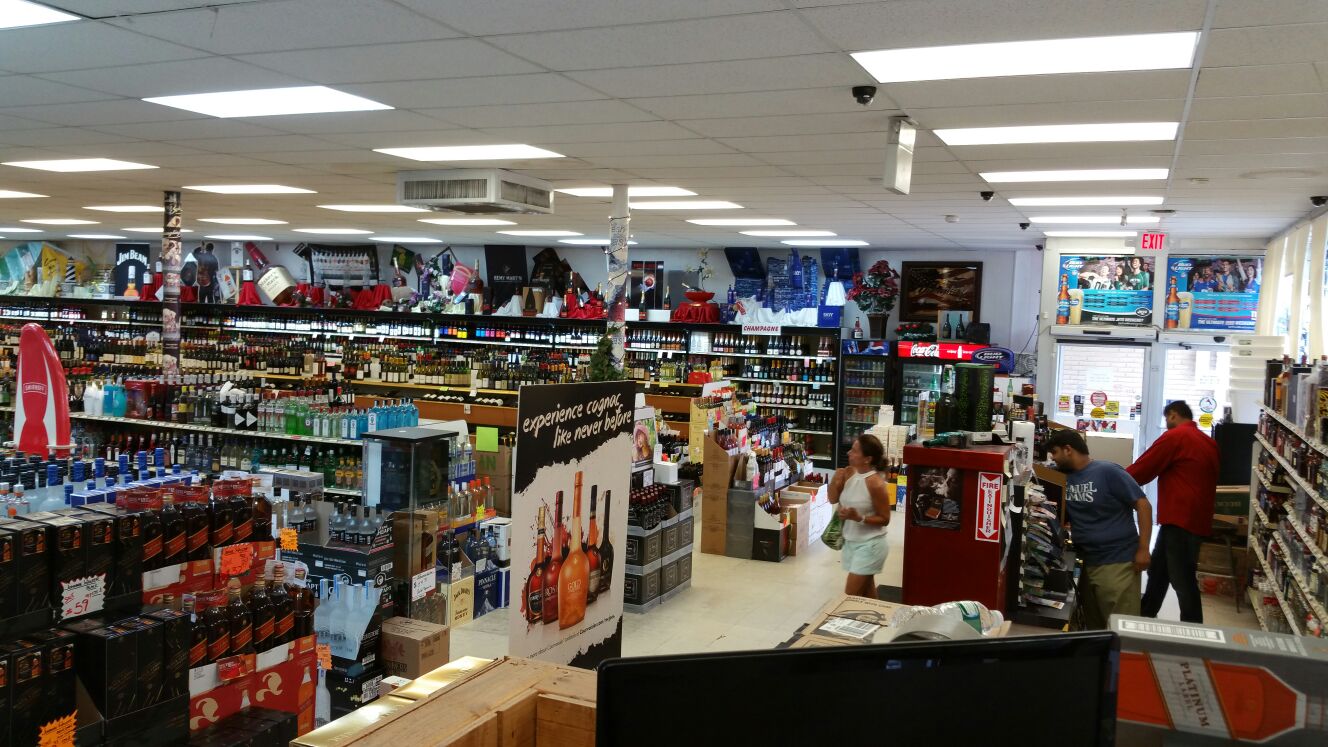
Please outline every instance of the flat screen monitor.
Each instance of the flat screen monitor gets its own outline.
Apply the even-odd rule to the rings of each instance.
[[[742,745],[1002,744],[1107,747],[1114,744],[1119,644],[1114,632],[1090,632],[962,641],[937,641],[617,659],[604,662],[598,672],[597,747],[700,747]]]

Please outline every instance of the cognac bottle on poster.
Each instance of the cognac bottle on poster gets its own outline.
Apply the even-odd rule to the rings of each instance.
[[[536,547],[536,554],[532,562],[525,588],[525,613],[528,624],[537,624],[543,621],[542,603],[543,599],[543,579],[544,567],[547,559],[545,554],[546,536],[546,507],[541,505],[538,511]]]
[[[582,621],[585,616],[589,578],[589,562],[582,548],[581,537],[581,502],[582,472],[577,472],[574,485],[573,509],[570,550],[561,567],[558,578],[558,615],[560,629],[565,629]]]
[[[598,596],[601,571],[600,553],[598,545],[599,541],[599,531],[597,523],[597,496],[598,486],[592,486],[590,497],[590,515],[587,535],[583,548],[588,561],[589,575],[587,590],[587,604],[595,603]]]
[[[543,596],[541,604],[541,611],[543,623],[548,624],[559,621],[559,578],[562,565],[562,558],[555,546],[549,554],[546,560],[541,581]],[[562,522],[562,513],[563,495],[562,491],[558,491],[555,498],[554,537],[556,543],[564,530]]]
[[[612,585],[614,551],[610,539],[611,522],[610,517],[610,504],[611,490],[605,489],[603,500],[605,515],[603,539],[599,547],[599,586],[596,594],[608,594]]]

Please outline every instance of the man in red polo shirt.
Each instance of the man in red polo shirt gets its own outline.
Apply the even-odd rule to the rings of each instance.
[[[1155,618],[1166,595],[1168,584],[1175,589],[1179,600],[1181,621],[1202,624],[1203,614],[1196,574],[1201,542],[1211,534],[1217,478],[1219,469],[1219,450],[1215,441],[1197,428],[1191,408],[1183,401],[1173,401],[1164,408],[1167,431],[1126,470],[1141,486],[1158,479],[1158,522],[1160,526],[1148,571],[1148,582],[1141,601],[1141,614]]]

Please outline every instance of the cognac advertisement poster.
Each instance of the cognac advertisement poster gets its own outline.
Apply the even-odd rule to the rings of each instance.
[[[510,655],[587,668],[621,654],[625,541],[635,418],[635,384],[627,381],[526,386],[519,391],[511,541],[513,608],[509,617]]]

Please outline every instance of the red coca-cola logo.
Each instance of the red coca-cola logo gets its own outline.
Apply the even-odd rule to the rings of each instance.
[[[939,357],[940,353],[940,346],[937,344],[931,344],[927,345],[914,345],[910,350],[910,357]]]

